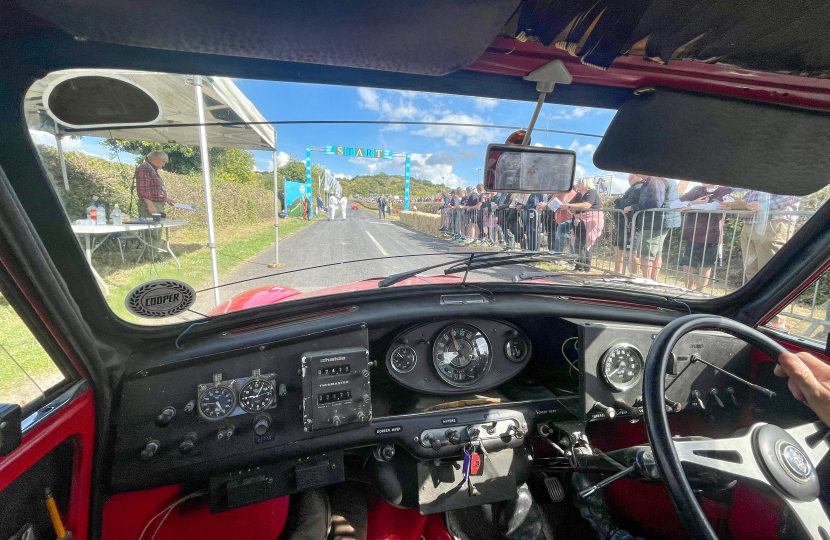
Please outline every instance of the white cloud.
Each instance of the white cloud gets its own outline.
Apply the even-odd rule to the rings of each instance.
[[[575,168],[575,173],[574,178],[577,179],[588,176],[586,170],[583,166],[577,164]]]
[[[578,157],[588,157],[592,156],[597,146],[590,144],[580,145],[578,141],[574,140],[569,147],[569,149],[577,152]]]
[[[538,142],[533,144],[534,147],[544,147],[544,145]]]
[[[425,154],[410,154],[410,170],[412,177],[428,180],[438,184],[442,183],[450,187],[464,187],[471,184],[465,177],[460,176],[453,172],[454,156],[448,152],[440,152]],[[348,162],[361,166],[371,175],[381,171],[386,171],[392,174],[404,174],[405,157],[396,157],[391,160],[367,158],[350,158]]]
[[[457,146],[463,143],[472,146],[480,146],[495,141],[498,135],[498,131],[494,129],[474,126],[456,126],[432,125],[412,132],[412,134],[434,138],[442,138],[447,145]],[[437,119],[429,117],[423,120],[447,123],[470,124],[480,124],[485,123],[484,119],[476,115],[471,116],[463,113],[445,115]]]
[[[290,160],[290,156],[286,153],[282,151],[278,151],[277,158],[278,166],[281,167],[287,164]],[[268,160],[268,164],[265,172],[272,172],[274,169],[274,162],[273,157]]]
[[[571,120],[581,118],[590,114],[599,115],[607,113],[612,111],[605,109],[596,109],[588,107],[570,107],[566,108],[561,108],[553,113],[548,113],[541,115],[545,118],[553,120]]]
[[[358,95],[360,99],[359,106],[366,109],[377,111],[379,108],[380,97],[378,92],[369,88],[362,88],[358,88]]]
[[[482,98],[478,97],[473,99],[475,108],[479,110],[491,110],[498,106],[499,103],[498,100],[489,98]]]
[[[361,108],[378,112],[384,119],[395,120],[402,120],[415,118],[423,112],[412,103],[412,94],[403,92],[393,91],[385,91],[383,95],[378,91],[368,88],[358,88],[359,106]]]
[[[56,147],[56,141],[54,135],[47,132],[35,130],[30,130],[30,135],[33,141],[37,145],[43,145]],[[63,137],[62,142],[62,148],[64,152],[71,152],[78,151],[88,153],[83,150],[82,140],[78,138]]]
[[[349,180],[353,178],[353,175],[347,175],[343,173],[337,173],[333,175],[334,179],[344,179]]]

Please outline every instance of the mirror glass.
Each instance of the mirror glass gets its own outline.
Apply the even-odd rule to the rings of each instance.
[[[484,184],[487,191],[514,192],[561,193],[570,191],[573,184],[576,161],[576,152],[562,149],[499,144],[490,144],[487,149],[485,167]]]

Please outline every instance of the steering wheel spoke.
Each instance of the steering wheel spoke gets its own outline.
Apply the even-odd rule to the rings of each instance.
[[[817,540],[826,540],[830,539],[830,521],[820,501],[817,499],[810,501],[803,501],[787,497],[782,497],[788,507],[798,520],[810,539]]]
[[[767,483],[763,473],[754,458],[749,434],[743,436],[721,439],[697,438],[677,438],[673,439],[675,449],[681,463],[694,465],[706,468],[729,476],[758,482]]]
[[[796,439],[814,466],[818,467],[822,460],[830,450],[830,429],[822,421],[818,421],[791,428],[785,430],[789,435]]]

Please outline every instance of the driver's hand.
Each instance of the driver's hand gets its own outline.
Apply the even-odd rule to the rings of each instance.
[[[774,368],[775,375],[789,378],[788,386],[794,397],[799,400],[806,403],[819,417],[824,423],[830,426],[830,366],[809,353],[802,352],[797,354],[785,353],[779,356],[779,365]]]

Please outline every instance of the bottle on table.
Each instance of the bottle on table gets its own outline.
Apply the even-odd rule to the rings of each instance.
[[[122,225],[122,213],[120,208],[118,204],[116,203],[113,210],[112,215],[112,224],[118,226]]]
[[[97,225],[106,225],[106,213],[103,204],[98,204],[96,213],[96,217]]]
[[[92,222],[97,222],[97,208],[95,204],[94,200],[93,200],[87,209],[87,219],[94,221]]]

